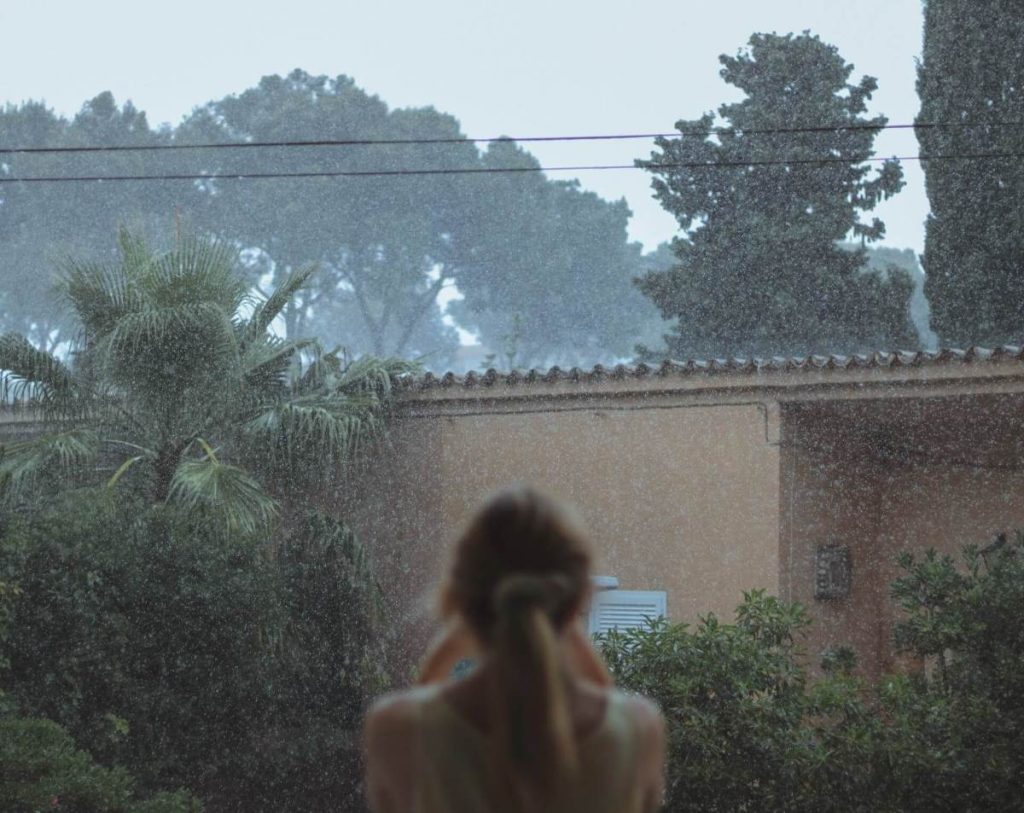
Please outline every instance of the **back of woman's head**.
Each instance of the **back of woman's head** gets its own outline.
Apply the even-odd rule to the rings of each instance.
[[[551,498],[529,487],[517,486],[504,489],[490,498],[475,516],[458,541],[446,596],[447,609],[459,612],[483,644],[487,644],[498,618],[498,609],[505,602],[528,601],[532,598],[545,605],[556,628],[564,626],[586,597],[589,586],[590,553],[581,533],[567,511]]]
[[[494,781],[513,793],[520,807],[542,807],[551,801],[555,790],[575,772],[578,758],[568,702],[559,635],[577,617],[589,592],[590,550],[566,511],[550,498],[528,487],[513,487],[496,494],[482,507],[456,545],[455,558],[444,598],[445,610],[459,613],[480,642],[493,666],[490,675]]]

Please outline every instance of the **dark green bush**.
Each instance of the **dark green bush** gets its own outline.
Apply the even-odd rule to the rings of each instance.
[[[806,675],[796,656],[796,638],[808,622],[803,609],[753,591],[738,608],[736,624],[722,624],[714,615],[705,616],[695,628],[658,619],[645,629],[609,634],[600,643],[613,675],[620,684],[657,700],[667,717],[669,737],[668,811],[796,810],[813,758],[813,742],[805,722],[809,707]]]
[[[8,636],[1,649],[10,666],[2,676],[10,701],[25,715],[55,720],[104,765],[123,765],[148,793],[186,787],[205,801],[209,810],[307,810],[358,798],[359,765],[356,732],[366,699],[380,689],[381,678],[371,664],[372,589],[352,536],[331,519],[310,516],[276,541],[262,538],[232,538],[103,491],[85,490],[66,493],[56,505],[8,528],[0,543],[0,580],[19,585]]]
[[[45,810],[91,813],[199,813],[201,805],[184,792],[161,793],[148,800],[138,801],[134,789],[134,780],[121,768],[108,769],[97,765],[87,753],[77,748],[69,733],[52,721],[40,719],[5,717],[0,719],[0,808],[7,813],[34,813]]]
[[[828,653],[823,661],[824,677],[811,683],[797,643],[807,620],[801,608],[755,592],[746,595],[733,625],[708,615],[694,628],[659,620],[644,629],[606,635],[600,644],[618,683],[658,700],[669,724],[668,811],[975,811],[1024,810],[1024,543],[1020,537],[981,556],[975,548],[966,548],[961,566],[934,553],[902,559],[903,575],[893,583],[892,593],[904,612],[893,633],[898,648],[929,663],[926,671],[884,677],[874,687],[853,676],[855,659],[846,647]]]

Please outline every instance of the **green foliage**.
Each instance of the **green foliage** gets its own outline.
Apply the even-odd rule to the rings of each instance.
[[[215,810],[309,810],[355,797],[359,768],[355,736],[364,704],[383,687],[376,654],[377,589],[358,543],[341,523],[316,513],[303,518],[273,546],[264,535],[225,534],[221,528],[103,489],[65,492],[53,506],[16,521],[0,541],[0,581],[18,583],[20,592],[12,610],[10,632],[0,652],[11,664],[2,683],[23,714],[55,720],[103,763],[123,765],[148,792],[187,787]]]
[[[223,530],[229,534],[238,533],[249,535],[269,526],[278,514],[277,504],[264,493],[258,482],[240,468],[222,463],[211,454],[208,459],[184,461],[174,472],[168,494],[168,501],[194,516],[205,515],[222,523]]]
[[[437,295],[456,286],[467,300],[450,312],[495,351],[509,332],[509,313],[522,312],[528,341],[520,349],[515,364],[606,362],[627,354],[645,325],[658,322],[655,309],[630,283],[645,268],[639,245],[628,242],[626,202],[606,201],[572,183],[550,180],[535,172],[503,174],[308,178],[238,183],[227,181],[52,185],[5,185],[4,207],[0,208],[0,255],[9,285],[0,294],[0,328],[28,335],[35,345],[50,351],[73,336],[73,326],[48,300],[54,262],[69,254],[79,258],[82,276],[108,290],[103,307],[115,315],[134,293],[104,276],[117,223],[128,222],[140,233],[161,236],[174,219],[244,249],[246,280],[257,286],[269,279],[283,294],[254,322],[262,332],[273,312],[289,341],[313,334],[361,353],[425,359],[434,369],[448,365],[458,347],[458,331],[443,319]],[[37,102],[0,109],[0,143],[41,147],[93,144],[144,145],[328,139],[449,139],[449,143],[339,149],[331,147],[262,150],[255,165],[253,151],[76,154],[76,172],[103,174],[226,174],[270,167],[279,172],[469,169],[536,166],[536,160],[508,140],[481,151],[465,137],[456,118],[430,108],[392,109],[345,77],[316,76],[297,70],[286,76],[267,76],[245,91],[200,105],[176,128],[151,129],[143,114],[128,104],[118,108],[109,92],[94,98],[69,122]],[[11,175],[59,175],[66,171],[67,156],[20,154],[5,158]],[[157,330],[156,314],[146,324]]]
[[[0,383],[0,400],[18,401],[27,396],[42,398],[49,402],[67,398],[72,392],[73,380],[70,372],[64,363],[45,352],[38,349],[25,337],[15,334],[0,335],[0,349],[7,373]]]
[[[640,245],[628,242],[627,227],[631,213],[624,200],[609,202],[581,189],[577,182],[553,181],[536,172],[490,174],[469,179],[466,185],[466,220],[473,251],[455,279],[464,298],[448,307],[459,325],[480,334],[485,345],[498,354],[498,364],[506,369],[556,363],[562,366],[610,361],[627,354],[645,328],[658,321],[655,309],[630,282],[646,267]],[[480,160],[483,168],[537,167],[537,160],[509,139],[490,144]]]
[[[14,501],[33,492],[52,490],[61,482],[95,462],[98,450],[98,443],[95,433],[87,429],[73,429],[35,439],[10,442],[0,446],[0,504]]]
[[[713,614],[703,618],[695,629],[661,620],[642,630],[608,634],[601,647],[617,683],[655,699],[667,716],[669,735],[668,811],[798,810],[802,769],[810,754],[802,725],[807,708],[805,671],[797,663],[796,638],[808,621],[799,606],[788,606],[758,591],[746,595],[734,625],[722,624]]]
[[[4,184],[4,204],[0,211],[0,242],[3,256],[4,286],[0,293],[0,332],[15,331],[27,336],[35,346],[50,351],[73,338],[75,328],[67,313],[53,306],[52,295],[56,266],[68,255],[100,261],[107,259],[114,248],[118,224],[128,222],[141,232],[154,233],[167,228],[172,211],[198,195],[189,181],[180,182],[79,185],[73,190],[66,184]],[[46,147],[72,147],[101,144],[150,146],[169,143],[170,132],[151,130],[145,114],[128,103],[118,107],[111,93],[102,93],[87,102],[71,120],[60,117],[38,101],[0,107],[0,141],[11,146]],[[144,175],[155,167],[146,153],[76,154],[74,174]],[[60,176],[68,173],[68,156],[53,154],[17,154],[4,157],[4,171],[10,176]]]
[[[908,275],[894,269],[885,274],[867,272],[865,250],[847,251],[838,244],[851,234],[866,242],[882,238],[885,227],[877,218],[865,224],[860,217],[903,187],[902,172],[897,162],[887,160],[873,177],[865,160],[873,156],[873,139],[886,118],[863,116],[877,82],[871,76],[849,84],[853,66],[845,63],[835,48],[807,33],[799,35],[756,34],[737,56],[721,56],[723,80],[745,93],[741,101],[721,106],[718,113],[726,130],[716,136],[660,138],[650,160],[637,162],[655,176],[652,186],[661,204],[678,219],[682,232],[673,243],[676,267],[644,275],[637,282],[666,318],[678,320],[674,332],[666,336],[669,354],[679,358],[847,352],[916,345],[907,306],[914,285]],[[765,129],[827,124],[849,128],[830,132],[766,134]],[[716,118],[710,113],[697,120],[676,122],[681,133],[712,128]],[[731,169],[700,167],[709,163],[734,165]],[[823,164],[806,163],[821,158],[839,162]],[[760,164],[790,158],[791,164]]]
[[[361,547],[342,521],[304,508],[328,485],[336,485],[385,428],[395,379],[416,368],[408,362],[347,357],[310,341],[289,342],[268,334],[268,327],[312,275],[302,271],[259,301],[251,302],[232,250],[206,240],[180,239],[172,252],[153,252],[136,235],[122,230],[117,261],[108,265],[68,262],[62,285],[82,337],[71,364],[62,365],[18,336],[0,340],[0,376],[13,381],[48,433],[0,446],[0,494],[6,502],[0,530],[1,623],[0,652],[7,703],[23,717],[54,721],[103,766],[121,765],[146,793],[160,793],[136,809],[176,811],[176,788],[186,787],[213,810],[300,811],[357,804],[360,771],[357,736],[361,711],[384,684],[376,642],[380,595]]]
[[[1024,803],[1024,677],[1024,536],[981,554],[974,548],[966,548],[961,566],[934,553],[902,558],[903,574],[892,584],[893,595],[905,613],[894,629],[897,645],[909,654],[933,662],[932,678],[920,673],[883,676],[875,686],[857,678],[854,651],[842,646],[825,654],[822,677],[810,682],[797,642],[807,622],[803,609],[754,592],[746,595],[731,626],[708,615],[694,629],[660,620],[643,629],[606,635],[600,645],[618,683],[656,699],[667,718],[669,739],[668,811],[976,811],[1020,809]]]
[[[905,556],[902,561],[904,573],[892,586],[892,594],[907,615],[895,628],[895,639],[900,649],[927,660],[932,678],[921,691],[934,707],[909,705],[906,712],[913,725],[934,731],[929,739],[943,769],[934,783],[936,794],[954,809],[1015,809],[1024,804],[1024,791],[1019,781],[1024,772],[1024,671],[1024,537],[1019,532],[1012,541],[1002,536],[982,553],[975,547],[965,548],[958,568],[952,558],[929,553],[922,557]]]
[[[923,161],[929,205],[923,263],[927,275],[925,289],[932,308],[933,326],[945,343],[961,345],[1019,343],[1024,329],[1024,239],[1024,166],[1019,157],[1024,148],[1024,65],[1024,16],[1018,3],[1007,0],[924,0],[924,44],[918,70],[919,124],[950,123],[967,125],[916,130],[922,155],[1010,155],[1005,159]]]
[[[299,491],[313,478],[326,482],[380,433],[393,378],[415,369],[412,364],[370,359],[343,362],[336,353],[324,353],[314,341],[286,342],[268,333],[268,326],[312,274],[297,273],[262,301],[252,303],[234,251],[219,243],[196,238],[182,239],[172,252],[152,252],[138,236],[122,229],[119,239],[119,262],[107,265],[69,260],[60,286],[75,316],[82,339],[73,368],[32,347],[26,338],[10,334],[0,339],[0,382],[40,411],[52,434],[4,447],[0,459],[0,486],[9,501],[53,492],[38,488],[40,474],[59,470],[85,481],[101,476],[113,486],[144,491],[151,501],[175,504],[185,511],[222,512],[218,521],[228,528],[250,532],[272,521],[277,510],[260,483],[273,478],[280,492]]]
[[[910,319],[916,332],[916,340],[920,346],[930,349],[938,347],[938,337],[930,327],[931,311],[924,290],[925,276],[917,254],[910,248],[901,249],[889,246],[874,244],[866,247],[866,262],[863,270],[884,280],[889,278],[890,271],[901,270],[912,283],[913,287],[909,302]],[[845,249],[858,252],[865,247],[854,242],[847,242],[842,244]],[[886,346],[880,343],[879,347]]]
[[[96,764],[87,753],[79,749],[66,731],[49,720],[0,716],[0,806],[9,813],[32,813],[49,810],[89,813],[200,813],[202,806],[183,791],[159,793],[147,800],[136,800],[133,779],[121,768],[108,769]]]

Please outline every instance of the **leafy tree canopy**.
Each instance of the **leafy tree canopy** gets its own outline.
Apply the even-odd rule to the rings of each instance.
[[[70,339],[68,314],[53,306],[53,290],[57,269],[68,255],[90,260],[108,259],[115,248],[118,224],[128,223],[137,231],[155,234],[172,221],[174,210],[196,194],[187,182],[146,183],[127,182],[108,184],[4,184],[0,209],[0,329],[21,331],[41,348],[51,350]],[[15,147],[78,147],[98,144],[149,145],[168,143],[169,134],[151,129],[144,114],[129,103],[119,107],[107,91],[86,102],[73,120],[63,119],[40,103],[30,102],[17,107],[9,105],[0,110],[0,144]],[[146,154],[128,152],[109,154],[12,154],[3,156],[0,172],[12,177],[57,177],[100,174],[133,175],[161,169]]]
[[[884,224],[876,218],[866,223],[860,217],[902,188],[902,170],[894,160],[885,161],[876,173],[864,161],[873,156],[872,142],[885,117],[865,118],[866,105],[877,85],[871,76],[851,85],[852,68],[833,47],[806,33],[799,35],[756,34],[736,56],[721,56],[723,80],[745,94],[741,101],[721,106],[717,112],[725,129],[712,136],[691,135],[715,126],[714,114],[675,123],[681,137],[659,139],[650,160],[637,162],[654,174],[653,188],[662,205],[676,217],[683,232],[673,243],[677,264],[672,270],[644,275],[638,283],[667,319],[679,320],[674,332],[666,337],[669,354],[679,357],[738,356],[859,351],[914,344],[907,306],[913,283],[904,274],[864,274],[865,251],[846,252],[838,243],[851,234],[868,243],[884,236]],[[774,129],[825,125],[848,128],[823,132],[763,132]]]
[[[216,235],[243,253],[249,283],[265,288],[280,284],[298,269],[315,263],[320,271],[281,312],[282,329],[290,340],[313,334],[355,352],[421,359],[434,368],[447,366],[459,344],[452,317],[496,352],[506,344],[515,318],[530,341],[520,343],[514,363],[531,364],[609,361],[625,356],[645,328],[657,319],[654,307],[634,290],[630,280],[642,270],[640,249],[626,238],[627,207],[531,171],[506,174],[446,174],[288,179],[8,185],[0,212],[0,267],[6,280],[0,304],[0,324],[51,350],[70,337],[48,300],[55,265],[66,255],[109,263],[117,248],[109,236],[122,221],[152,237],[167,233],[170,225]],[[167,152],[13,156],[4,171],[16,175],[164,174],[185,173],[371,171],[536,168],[536,160],[511,142],[499,142],[482,151],[464,137],[457,119],[428,107],[395,110],[345,77],[316,76],[297,70],[286,76],[266,76],[252,89],[201,105],[175,128],[155,131],[130,103],[118,108],[109,92],[96,97],[70,122],[34,102],[0,112],[0,142],[33,146],[229,143],[243,141],[378,140],[439,139],[448,143],[365,145]],[[444,319],[438,296],[459,291],[466,299]]]

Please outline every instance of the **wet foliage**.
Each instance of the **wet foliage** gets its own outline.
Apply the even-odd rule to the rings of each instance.
[[[8,813],[34,813],[41,810],[67,811],[73,813],[199,813],[203,805],[184,791],[159,793],[148,799],[139,799],[133,779],[122,768],[107,769],[94,762],[88,754],[79,749],[65,730],[50,720],[0,716],[0,801]]]
[[[355,794],[359,775],[357,735],[363,704],[383,686],[371,637],[374,629],[374,587],[361,569],[352,535],[337,523],[316,515],[275,537],[231,535],[118,495],[86,490],[67,493],[54,505],[5,529],[0,556],[3,577],[19,585],[9,636],[2,649],[10,665],[2,677],[11,705],[22,715],[57,721],[104,764],[124,766],[144,789],[189,788],[213,810],[309,810],[321,799],[342,800]]]
[[[271,75],[234,95],[203,102],[175,128],[152,128],[143,112],[105,92],[86,102],[70,121],[35,101],[0,109],[0,146],[73,147],[88,144],[163,146],[256,142],[433,139],[446,143],[372,145],[67,155],[17,154],[3,157],[0,174],[12,176],[120,175],[224,175],[224,180],[127,181],[108,184],[6,184],[0,211],[0,259],[8,283],[0,293],[0,330],[16,330],[47,350],[67,341],[72,327],[51,301],[53,263],[68,255],[102,263],[112,255],[116,226],[125,223],[163,248],[175,223],[244,249],[248,283],[280,285],[300,269],[316,264],[318,275],[292,297],[281,312],[282,331],[290,340],[316,334],[327,346],[344,345],[354,353],[419,358],[435,370],[457,363],[458,327],[476,333],[503,363],[515,366],[606,362],[628,356],[639,335],[657,337],[661,319],[631,282],[651,264],[626,232],[630,211],[625,201],[607,201],[572,181],[553,180],[536,171],[537,159],[510,139],[479,147],[465,137],[456,118],[429,108],[393,109],[345,76],[316,76],[297,69],[286,76]],[[426,175],[232,180],[232,173],[396,172],[413,169]],[[461,296],[443,319],[437,296],[457,290]]]
[[[1020,236],[1024,228],[1024,164],[1020,159],[1024,138],[1020,124],[1024,119],[1024,17],[1018,4],[1004,0],[926,0],[924,4],[924,46],[918,69],[918,91],[921,101],[918,136],[922,154],[939,156],[1004,155],[1000,160],[970,161],[948,159],[923,162],[930,210],[926,224],[925,252],[921,260],[927,273],[926,292],[934,312],[934,328],[947,344],[983,344],[1019,343],[1024,320],[1024,244]],[[928,127],[936,122],[959,122],[958,127]]]
[[[930,552],[921,557],[906,556],[891,592],[904,611],[893,632],[898,649],[915,660],[908,673],[885,675],[873,684],[856,676],[854,651],[840,647],[825,655],[821,676],[812,680],[799,641],[809,622],[803,609],[755,591],[746,595],[731,625],[709,615],[693,628],[660,620],[640,629],[606,634],[601,646],[617,682],[658,700],[670,726],[667,811],[975,811],[1019,809],[1024,802],[1024,708],[1020,665],[1024,660],[1024,543],[1020,537],[983,557],[974,546],[965,548],[962,563]]]
[[[886,275],[868,269],[865,249],[844,250],[839,242],[851,234],[864,244],[884,236],[884,225],[877,217],[866,223],[861,217],[903,188],[902,169],[896,160],[885,161],[875,172],[865,161],[873,157],[873,139],[887,119],[863,115],[878,82],[870,76],[851,84],[852,65],[845,63],[836,48],[807,33],[799,35],[756,34],[738,55],[721,57],[723,79],[744,93],[742,101],[718,108],[723,129],[713,130],[715,115],[675,123],[681,137],[660,137],[650,159],[637,163],[652,172],[655,197],[679,221],[680,233],[671,245],[677,261],[672,269],[646,274],[638,283],[667,319],[676,320],[663,354],[677,359],[863,352],[883,347],[911,347],[918,341],[909,319],[910,277],[893,265]],[[809,122],[841,129],[795,133],[787,129]]]
[[[121,798],[186,788],[212,810],[306,810],[359,798],[358,732],[362,709],[384,684],[379,650],[379,591],[361,546],[340,518],[314,508],[318,488],[340,487],[342,476],[383,431],[393,379],[411,369],[404,363],[339,357],[310,342],[288,342],[271,336],[267,327],[312,272],[295,275],[268,297],[249,303],[232,254],[224,246],[198,240],[161,255],[124,232],[116,265],[72,264],[63,283],[83,336],[75,356],[64,362],[10,333],[0,340],[4,384],[39,421],[32,436],[0,445],[0,575],[8,623],[0,654],[10,730],[28,732],[10,759],[40,762],[29,796],[57,786],[68,805],[88,779],[113,811]],[[69,737],[104,767],[95,767],[69,745]]]

